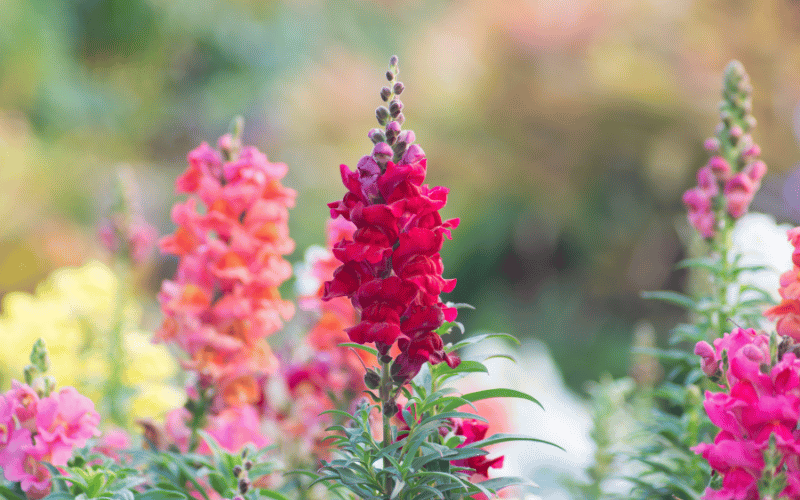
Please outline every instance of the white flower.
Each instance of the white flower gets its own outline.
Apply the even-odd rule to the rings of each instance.
[[[781,299],[778,293],[780,274],[792,268],[791,258],[793,247],[788,241],[786,232],[793,226],[786,224],[777,224],[773,216],[759,213],[748,213],[737,221],[732,234],[733,252],[742,254],[741,265],[746,266],[766,266],[768,270],[742,273],[739,279],[739,283],[752,285],[769,292],[777,302]]]
[[[541,487],[535,492],[540,500],[566,500],[570,498],[562,483],[564,477],[583,478],[585,469],[592,464],[595,446],[589,435],[592,425],[589,404],[567,388],[546,346],[538,341],[527,341],[519,352],[499,341],[487,340],[470,348],[464,358],[480,360],[490,355],[503,354],[513,356],[517,362],[502,358],[495,358],[484,361],[490,374],[473,374],[459,381],[456,386],[464,393],[498,387],[515,389],[527,393],[540,401],[545,410],[528,401],[520,399],[503,399],[502,403],[508,414],[510,432],[523,434],[550,441],[563,447],[566,451],[544,444],[520,441],[500,445],[490,450],[490,456],[506,455],[502,469],[491,471],[491,477],[510,476],[528,477]],[[490,426],[489,435],[496,433]],[[491,427],[491,415],[482,415],[489,419]]]

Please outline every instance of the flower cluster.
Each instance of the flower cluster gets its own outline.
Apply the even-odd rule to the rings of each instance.
[[[710,419],[720,430],[712,443],[701,443],[692,449],[703,456],[722,478],[721,490],[708,488],[703,498],[707,500],[740,499],[759,499],[759,480],[785,473],[786,484],[780,497],[795,498],[800,497],[800,432],[797,427],[800,416],[800,364],[791,339],[785,337],[774,355],[770,353],[770,337],[750,329],[738,328],[713,342],[714,346],[699,341],[694,352],[700,356],[703,371],[710,376],[719,378],[725,390],[721,392],[706,392],[704,406]],[[771,438],[776,445],[781,458],[775,470],[770,470],[765,464],[765,454],[769,451]]]
[[[776,329],[778,334],[788,336],[800,342],[800,226],[787,231],[788,238],[794,249],[792,256],[793,265],[791,270],[787,271],[781,275],[779,292],[782,300],[779,304],[765,311],[764,315],[773,320],[777,320]]]
[[[713,237],[721,223],[728,218],[737,219],[745,214],[766,172],[766,164],[759,159],[760,148],[749,134],[756,123],[752,115],[751,86],[747,74],[739,61],[734,61],[726,68],[722,102],[720,106],[721,121],[718,126],[716,137],[710,138],[705,143],[706,148],[714,154],[706,165],[697,172],[698,186],[684,192],[683,200],[688,210],[689,221],[705,239]]]
[[[0,396],[0,465],[7,480],[18,482],[30,499],[42,498],[50,492],[51,474],[43,462],[58,466],[66,466],[75,448],[84,446],[89,438],[100,434],[97,428],[100,418],[91,400],[80,394],[74,387],[65,387],[43,398],[31,387],[14,380],[11,390]]]
[[[324,299],[347,296],[361,316],[360,323],[346,330],[350,339],[359,344],[374,343],[383,357],[396,342],[401,352],[393,364],[393,375],[399,379],[413,376],[426,361],[436,364],[444,361],[454,366],[459,359],[444,352],[441,337],[434,331],[445,322],[455,320],[456,310],[441,302],[440,293],[453,291],[455,281],[442,278],[443,264],[439,253],[445,236],[451,238],[450,229],[458,225],[458,219],[442,220],[439,210],[445,206],[448,188],[425,186],[426,160],[423,150],[417,145],[412,131],[400,131],[404,120],[403,105],[398,96],[404,88],[401,82],[395,82],[397,63],[396,56],[387,74],[391,86],[382,88],[381,97],[389,106],[377,108],[377,119],[384,129],[374,129],[368,134],[374,145],[372,153],[361,158],[354,172],[345,165],[341,166],[342,181],[348,190],[342,200],[329,204],[332,218],[341,216],[356,225],[352,240],[345,240],[334,246],[333,253],[342,264],[334,273],[333,279],[325,284]]]
[[[176,191],[197,195],[173,207],[172,216],[178,230],[159,241],[162,251],[180,257],[175,280],[164,282],[159,298],[165,319],[157,334],[159,340],[175,344],[189,356],[183,366],[197,372],[201,390],[213,390],[212,411],[219,412],[228,407],[257,403],[262,397],[258,379],[274,369],[276,360],[264,338],[280,329],[293,313],[293,304],[281,299],[278,288],[291,274],[291,265],[282,257],[294,251],[294,242],[288,237],[288,208],[294,205],[295,191],[282,186],[280,180],[287,172],[286,164],[270,163],[266,156],[253,147],[240,148],[236,138],[226,135],[219,139],[219,152],[205,143],[188,154],[188,168],[176,181]],[[205,207],[198,210],[198,198]]]

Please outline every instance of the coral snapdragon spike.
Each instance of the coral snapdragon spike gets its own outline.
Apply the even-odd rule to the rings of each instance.
[[[188,168],[176,181],[176,191],[193,195],[188,200],[173,207],[172,216],[178,227],[174,233],[160,240],[161,251],[180,257],[175,279],[163,283],[159,299],[165,318],[156,338],[161,341],[173,343],[188,354],[186,368],[197,371],[206,387],[215,386],[215,408],[254,403],[260,398],[256,379],[275,368],[275,359],[263,338],[280,329],[294,312],[292,303],[281,299],[278,288],[293,273],[290,264],[282,257],[294,251],[294,243],[288,236],[288,209],[294,205],[296,192],[281,185],[280,180],[288,172],[285,164],[269,162],[266,156],[253,147],[240,147],[238,138],[226,134],[219,141],[217,151],[204,143],[187,155]]]
[[[797,356],[799,350],[791,338],[784,337],[775,350],[771,348],[770,336],[749,329],[738,328],[713,342],[713,347],[705,342],[698,343],[695,352],[701,356],[703,369],[708,375],[717,376],[723,385],[723,392],[706,392],[704,406],[710,419],[720,430],[712,443],[701,443],[692,449],[703,456],[722,478],[721,490],[707,488],[704,499],[732,498],[761,498],[764,480],[785,474],[785,485],[773,498],[800,498],[800,433],[796,430],[800,412],[800,360]]]
[[[444,237],[451,238],[450,230],[458,225],[459,219],[442,220],[439,210],[445,206],[448,189],[424,185],[427,163],[423,150],[415,142],[413,131],[401,129],[405,119],[399,95],[404,89],[403,83],[395,81],[398,71],[396,55],[386,75],[390,85],[381,90],[380,96],[388,105],[377,108],[376,116],[381,127],[371,130],[368,135],[374,145],[372,153],[361,158],[355,171],[341,164],[342,180],[348,191],[341,200],[329,204],[332,219],[341,216],[357,226],[352,238],[342,241],[333,248],[333,254],[341,263],[332,280],[325,283],[325,300],[346,296],[361,315],[360,323],[346,330],[350,339],[359,344],[373,343],[384,357],[396,343],[401,351],[395,360],[392,374],[399,379],[412,377],[426,361],[436,364],[443,361],[454,366],[459,359],[444,352],[441,337],[434,331],[445,322],[455,320],[456,310],[445,305],[440,298],[440,293],[452,291],[456,281],[442,278],[443,264],[439,253]]]
[[[730,221],[737,219],[746,213],[766,171],[766,164],[759,159],[761,149],[753,140],[751,132],[756,122],[752,115],[751,86],[749,78],[741,63],[733,60],[726,69],[724,78],[723,99],[720,104],[720,122],[717,127],[716,136],[706,140],[705,146],[713,155],[708,162],[697,174],[698,186],[687,190],[682,197],[688,211],[688,220],[704,238],[712,238],[719,230],[730,227]]]

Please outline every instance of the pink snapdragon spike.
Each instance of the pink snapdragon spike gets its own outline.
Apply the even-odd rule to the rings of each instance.
[[[91,401],[71,387],[66,387],[41,399],[30,386],[12,380],[12,389],[0,396],[0,465],[7,480],[18,482],[29,498],[36,499],[46,496],[50,491],[50,472],[42,462],[47,462],[56,466],[66,466],[74,449],[84,446],[91,437],[99,436],[98,426],[100,418]]]
[[[782,300],[779,304],[765,311],[764,315],[772,320],[776,320],[776,330],[779,335],[788,336],[800,342],[800,226],[787,231],[788,238],[794,248],[792,256],[793,265],[791,270],[785,272],[781,275],[779,292]]]
[[[686,191],[683,196],[689,222],[704,238],[712,238],[721,227],[726,228],[730,226],[729,222],[745,215],[766,171],[766,164],[757,158],[762,150],[754,143],[750,133],[755,124],[751,111],[751,87],[748,75],[739,61],[734,61],[726,68],[722,102],[720,114],[721,121],[717,129],[717,137],[708,138],[703,145],[713,154],[706,165],[697,172],[698,186]]]
[[[122,257],[137,265],[144,263],[153,251],[158,235],[158,231],[142,217],[137,183],[130,169],[121,169],[118,173],[116,187],[116,199],[112,207],[112,213],[98,226],[98,236],[101,243],[109,253]]]
[[[333,254],[342,263],[325,286],[324,300],[345,296],[360,314],[360,322],[346,330],[350,340],[360,344],[374,343],[380,354],[386,356],[393,345],[399,346],[400,353],[394,361],[392,374],[397,378],[413,378],[424,362],[458,364],[458,357],[444,352],[441,337],[434,331],[446,321],[454,321],[457,312],[440,300],[440,293],[453,291],[456,281],[442,278],[443,266],[439,251],[445,237],[451,238],[450,230],[458,225],[459,219],[443,220],[439,212],[445,206],[448,189],[424,185],[427,163],[423,150],[413,142],[413,133],[399,131],[405,119],[398,95],[404,87],[395,84],[392,89],[387,86],[381,94],[390,106],[377,108],[376,114],[382,129],[374,129],[368,134],[374,145],[372,153],[361,158],[355,171],[341,164],[342,179],[347,191],[342,200],[329,203],[332,219],[340,216],[352,222],[357,228],[351,239],[344,240],[333,248]],[[396,71],[389,71],[386,76],[393,82]]]
[[[294,243],[287,232],[288,209],[294,205],[296,192],[280,184],[287,171],[286,164],[272,162],[254,147],[241,147],[238,138],[227,135],[220,138],[217,151],[204,143],[187,155],[188,167],[176,181],[176,191],[191,195],[186,201],[173,206],[172,217],[178,228],[159,242],[161,250],[179,257],[178,268],[174,279],[163,282],[159,299],[165,318],[156,339],[174,345],[186,354],[183,367],[197,373],[202,387],[213,392],[212,412],[219,413],[229,407],[258,404],[263,398],[259,380],[276,369],[278,362],[264,339],[280,329],[294,313],[293,303],[281,299],[278,288],[293,273],[290,264],[282,257],[294,251]]]
[[[787,482],[782,494],[789,498],[797,498],[800,494],[800,432],[796,429],[800,416],[800,363],[792,340],[785,336],[778,348],[777,359],[771,358],[769,337],[754,330],[739,328],[714,341],[713,349],[706,341],[698,343],[694,352],[701,356],[703,369],[709,375],[720,376],[724,384],[724,392],[706,392],[704,406],[710,419],[720,430],[712,443],[701,443],[692,450],[703,456],[723,479],[721,490],[707,489],[703,498],[707,500],[730,499],[759,499],[758,483],[764,474],[772,471],[765,471],[765,455],[770,445],[770,436],[774,436],[777,450],[781,457],[778,471],[785,469]]]

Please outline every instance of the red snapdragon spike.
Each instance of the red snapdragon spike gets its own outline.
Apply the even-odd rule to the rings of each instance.
[[[439,210],[445,207],[448,189],[424,185],[427,163],[422,148],[413,144],[414,134],[400,129],[403,120],[399,117],[394,121],[382,120],[385,131],[370,131],[370,137],[375,144],[372,153],[361,158],[354,172],[344,165],[340,166],[342,179],[347,191],[342,200],[328,204],[333,219],[339,216],[354,223],[357,228],[351,239],[344,240],[333,246],[333,254],[343,264],[334,272],[333,279],[325,283],[323,301],[346,295],[361,314],[361,321],[346,330],[351,340],[361,344],[374,342],[383,354],[395,343],[400,347],[396,370],[405,375],[416,373],[424,362],[458,364],[458,358],[444,354],[441,338],[434,332],[443,322],[455,320],[456,311],[441,302],[440,293],[453,291],[455,281],[442,278],[443,266],[439,252],[445,236],[451,237],[450,230],[458,225],[458,219],[442,220]],[[395,107],[402,110],[402,104],[396,99]]]

